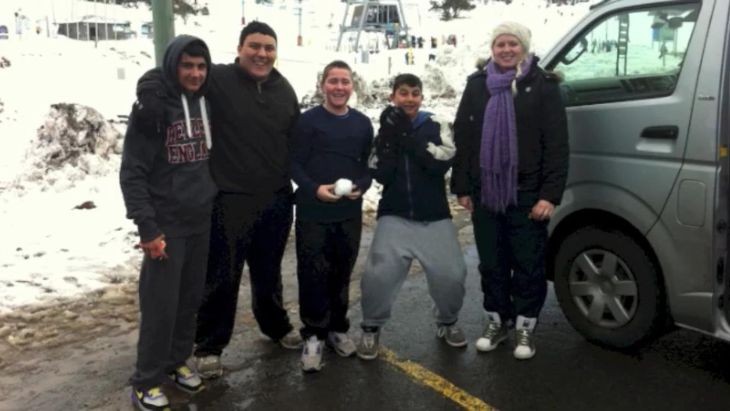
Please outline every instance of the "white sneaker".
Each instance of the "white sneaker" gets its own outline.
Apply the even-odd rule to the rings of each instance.
[[[349,336],[345,333],[329,332],[326,341],[326,345],[331,348],[339,355],[343,357],[349,357],[356,353],[357,348],[355,344]]]
[[[530,359],[534,357],[536,353],[536,349],[534,343],[533,334],[537,319],[518,316],[516,323],[516,345],[513,354],[516,359],[523,360]]]
[[[301,367],[304,372],[315,372],[321,370],[323,365],[322,360],[322,351],[324,343],[315,336],[311,336],[306,341],[303,346],[301,358]]]
[[[205,379],[211,379],[221,377],[223,374],[223,368],[221,363],[220,356],[216,355],[207,355],[209,356],[194,357],[194,366],[199,376]]]

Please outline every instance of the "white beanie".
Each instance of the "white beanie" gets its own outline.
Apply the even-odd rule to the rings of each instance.
[[[511,35],[517,38],[523,47],[525,54],[530,53],[531,33],[530,29],[520,23],[507,21],[499,24],[492,32],[491,45],[493,46],[495,41],[500,35],[504,35],[506,34]]]

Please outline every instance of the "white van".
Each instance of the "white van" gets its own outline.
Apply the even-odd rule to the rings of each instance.
[[[730,0],[607,0],[593,6],[591,12],[542,60],[546,69],[562,73],[564,97],[568,115],[571,151],[569,179],[564,198],[551,223],[548,266],[561,307],[571,324],[590,341],[614,347],[631,347],[656,335],[671,323],[730,341],[730,303],[728,266],[728,207],[730,115]]]

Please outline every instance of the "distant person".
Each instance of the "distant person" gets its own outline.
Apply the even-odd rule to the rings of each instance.
[[[221,354],[230,341],[234,326],[240,282],[245,262],[249,265],[253,312],[262,333],[285,348],[298,349],[303,345],[299,333],[294,330],[283,304],[281,266],[283,255],[293,220],[293,197],[290,173],[290,140],[300,111],[296,95],[290,83],[273,67],[277,57],[277,37],[273,29],[263,22],[255,21],[246,25],[240,33],[237,58],[231,64],[218,64],[211,67],[209,99],[213,110],[211,122],[215,132],[216,149],[210,158],[212,175],[220,190],[214,201],[205,294],[198,316],[195,353],[196,367],[204,378],[222,376]],[[145,92],[146,84],[160,81],[152,77],[142,78],[137,93],[154,100],[154,95]]]
[[[22,37],[23,29],[24,17],[20,13],[16,11],[14,14],[15,30],[16,35],[20,38]]]
[[[480,260],[479,268],[484,296],[483,305],[488,323],[475,346],[480,351],[491,351],[508,338],[508,330],[516,326],[514,358],[529,359],[535,355],[534,332],[546,297],[545,256],[548,222],[562,197],[568,170],[568,140],[566,116],[557,76],[541,69],[530,49],[531,32],[526,26],[506,21],[495,28],[492,35],[491,58],[484,69],[469,76],[454,122],[454,129],[457,152],[451,182],[451,191],[458,196],[458,203],[472,213],[475,239]]]
[[[341,356],[348,357],[355,353],[355,344],[347,334],[350,325],[347,315],[351,274],[359,252],[362,224],[362,195],[372,185],[367,165],[373,138],[373,129],[369,117],[347,105],[353,90],[352,70],[346,63],[338,60],[328,64],[324,69],[320,85],[325,102],[303,113],[295,129],[292,147],[292,177],[298,187],[296,193],[297,214],[295,222],[300,313],[303,326],[300,333],[305,341],[301,358],[302,369],[306,372],[317,371],[322,367],[322,350],[325,343]]]
[[[660,50],[659,59],[660,59],[664,58],[667,54],[668,52],[668,48],[666,47],[666,43],[663,42],[660,48]]]
[[[406,64],[409,65],[413,65],[414,63],[414,50],[411,48],[409,48],[406,53]]]
[[[133,219],[138,228],[141,248],[144,252],[139,282],[140,323],[136,369],[130,381],[133,388],[132,401],[140,409],[163,409],[170,403],[160,388],[169,375],[180,389],[194,394],[204,388],[200,377],[185,364],[193,349],[195,318],[203,294],[210,232],[210,217],[216,188],[210,173],[208,160],[212,142],[205,97],[210,61],[209,49],[201,39],[181,34],[166,48],[161,69],[154,69],[163,80],[158,91],[159,117],[149,118],[138,101],[133,108],[125,137],[120,174],[120,182],[128,217]]]
[[[451,166],[455,150],[448,126],[434,121],[431,114],[420,110],[423,99],[423,88],[421,80],[413,74],[402,74],[395,77],[391,97],[392,103],[380,114],[380,127],[375,142],[375,156],[370,160],[373,177],[383,185],[383,193],[379,203],[377,224],[361,281],[362,334],[357,353],[360,358],[368,360],[377,358],[381,330],[390,317],[392,306],[414,260],[418,260],[425,273],[430,294],[435,304],[436,335],[452,347],[465,347],[467,340],[457,323],[465,292],[466,267],[450,212],[445,190],[445,175]]]

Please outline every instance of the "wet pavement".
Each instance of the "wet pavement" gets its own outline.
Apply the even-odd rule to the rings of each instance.
[[[630,353],[607,350],[588,343],[571,328],[560,311],[551,289],[538,333],[536,358],[520,362],[512,357],[511,342],[490,353],[478,353],[472,344],[482,330],[481,297],[474,261],[471,257],[467,298],[460,322],[470,340],[470,345],[464,349],[450,347],[435,337],[435,328],[430,317],[431,309],[423,276],[415,273],[406,283],[394,308],[392,319],[383,330],[381,343],[401,361],[409,360],[417,367],[428,370],[455,387],[466,399],[459,402],[453,388],[425,386],[427,378],[409,369],[403,370],[387,358],[365,361],[355,358],[341,359],[331,351],[326,353],[326,365],[317,375],[303,374],[298,370],[297,354],[289,354],[275,347],[261,347],[261,355],[230,354],[225,362],[235,366],[223,380],[210,384],[210,390],[194,400],[197,409],[234,410],[282,410],[295,408],[301,410],[446,410],[469,409],[530,410],[580,409],[603,410],[727,410],[730,403],[730,345],[687,331],[676,331],[666,335],[645,348]],[[356,325],[359,318],[359,308],[355,305],[352,316]],[[466,252],[474,253],[473,247]]]
[[[423,273],[416,268],[404,285],[393,310],[393,319],[382,329],[382,354],[374,361],[338,357],[333,351],[325,352],[325,366],[320,373],[304,374],[299,369],[299,352],[284,349],[260,336],[250,313],[247,282],[243,285],[235,335],[223,358],[226,375],[209,383],[206,390],[193,397],[166,386],[175,410],[448,410],[471,409],[527,410],[583,409],[600,410],[628,409],[657,410],[726,410],[730,401],[730,345],[689,331],[675,331],[634,352],[616,352],[589,344],[570,327],[560,311],[551,288],[537,334],[537,356],[528,362],[513,359],[510,342],[489,353],[476,353],[473,343],[484,327],[475,252],[468,224],[460,233],[469,267],[467,294],[460,322],[470,341],[468,348],[452,348],[436,337]],[[28,348],[0,346],[0,410],[54,410],[77,409],[131,410],[126,380],[133,369],[136,328],[127,311],[117,305],[106,310],[101,333],[66,344]],[[358,276],[361,271],[361,257],[352,286],[351,335],[357,335],[360,317]],[[286,301],[294,320],[296,315],[296,284],[289,274],[285,277]],[[371,229],[365,231],[363,258],[371,235]],[[292,259],[285,259],[285,270],[292,269]]]

